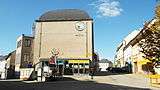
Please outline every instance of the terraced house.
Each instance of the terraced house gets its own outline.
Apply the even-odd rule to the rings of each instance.
[[[122,48],[121,53],[120,55],[118,52],[120,52],[120,48],[119,50],[120,47],[118,47],[117,52],[117,54],[116,56],[121,56],[122,59],[120,59],[122,60],[118,59],[119,57],[116,58],[116,64],[122,67],[128,67],[128,69],[131,71],[129,72],[135,73],[148,74],[152,72],[153,71],[151,67],[152,63],[148,60],[143,57],[145,55],[140,51],[142,50],[139,45],[139,42],[143,40],[144,39],[143,35],[144,37],[144,32],[149,28],[155,23],[156,19],[153,19],[150,21],[145,25],[144,26],[143,28],[139,30],[134,33],[133,31],[131,37],[133,38],[128,39],[128,41],[125,37],[124,42],[126,43],[122,43],[123,45],[123,50]],[[154,68],[157,74],[158,72],[159,74],[159,72],[158,68]],[[127,38],[129,36],[128,34]],[[128,65],[129,65],[130,65],[129,68]],[[124,63],[119,63],[122,62]]]

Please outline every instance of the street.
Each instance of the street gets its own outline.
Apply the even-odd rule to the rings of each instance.
[[[107,74],[102,76],[100,75],[94,76],[94,77],[92,80],[91,77],[86,75],[85,77],[84,75],[78,76],[65,76],[63,80],[52,81],[48,82],[44,82],[26,81],[8,80],[7,81],[1,80],[0,83],[0,90],[158,90],[158,88],[152,87],[149,84],[148,79],[147,79],[140,75],[126,74]]]

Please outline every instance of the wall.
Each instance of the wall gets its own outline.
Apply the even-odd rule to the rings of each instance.
[[[21,44],[18,48],[17,46],[16,53],[15,68],[15,71],[19,72],[20,70],[18,69],[22,68],[26,68],[28,63],[33,61],[33,37],[21,35],[17,40],[16,44],[17,42],[17,45],[20,40],[21,42]],[[30,47],[26,47],[25,44],[25,39],[27,39],[31,40],[31,46]],[[28,61],[24,61],[24,55],[27,54],[29,55],[29,60]]]
[[[112,67],[114,65],[111,63],[99,63],[99,68],[101,68],[101,71],[108,71],[106,70],[108,67]]]
[[[143,55],[140,51],[140,46],[139,48],[138,43],[136,44],[132,47],[132,57],[133,71],[135,73],[144,73],[144,71],[142,69],[142,63],[139,63],[143,60],[145,59],[142,57]],[[137,65],[134,64],[137,63]],[[136,70],[136,68],[137,68],[137,69]]]
[[[75,28],[75,23],[78,21],[62,21],[58,22],[36,22],[35,32],[34,49],[34,63],[36,63],[38,62],[40,58],[47,58],[51,57],[51,50],[55,48],[56,49],[60,52],[59,53],[58,57],[61,58],[71,58],[69,59],[76,58],[85,58],[92,59],[92,51],[93,53],[92,46],[92,21],[83,21],[86,25],[86,29],[82,31],[77,31]]]
[[[124,50],[124,60],[125,62],[129,62],[130,63],[131,62],[132,50],[132,46],[130,45],[129,47]]]
[[[33,62],[33,37],[25,36],[23,36],[22,43],[22,51],[21,55],[22,53],[21,62],[21,67],[26,68],[29,62]],[[31,46],[27,47],[25,45],[25,40],[28,39],[31,41]],[[27,54],[29,55],[29,60],[27,61],[24,60],[24,55]]]
[[[0,63],[0,73],[5,72],[5,68],[6,62],[5,60],[1,60]]]
[[[19,47],[17,47],[17,43],[21,40],[22,42],[22,37],[24,36],[21,36],[17,38],[16,45],[17,49],[16,47],[16,54],[15,67],[15,71],[19,72],[20,65],[21,63],[21,59],[22,47],[22,43],[21,41],[21,46]]]
[[[7,61],[7,63],[6,68],[14,68],[15,66],[16,53],[16,51],[12,51],[14,52],[11,52],[9,57],[8,57],[6,61]],[[12,66],[13,67],[11,67],[11,66]]]
[[[124,59],[124,54],[123,50],[124,48],[124,44],[122,42],[118,50],[117,51],[116,55],[117,54],[116,62],[117,60],[117,67],[124,67],[125,66]]]

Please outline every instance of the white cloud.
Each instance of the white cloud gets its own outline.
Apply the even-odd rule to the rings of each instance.
[[[98,16],[103,17],[113,17],[121,15],[121,13],[123,10],[120,6],[120,2],[115,0],[99,0],[97,1],[90,4],[90,5],[94,6],[98,11],[97,12]]]

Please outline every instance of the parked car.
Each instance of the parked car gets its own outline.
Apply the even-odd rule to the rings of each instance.
[[[117,73],[127,73],[128,71],[129,70],[125,67],[122,68],[118,67],[108,67],[106,70],[110,71],[108,72]]]

